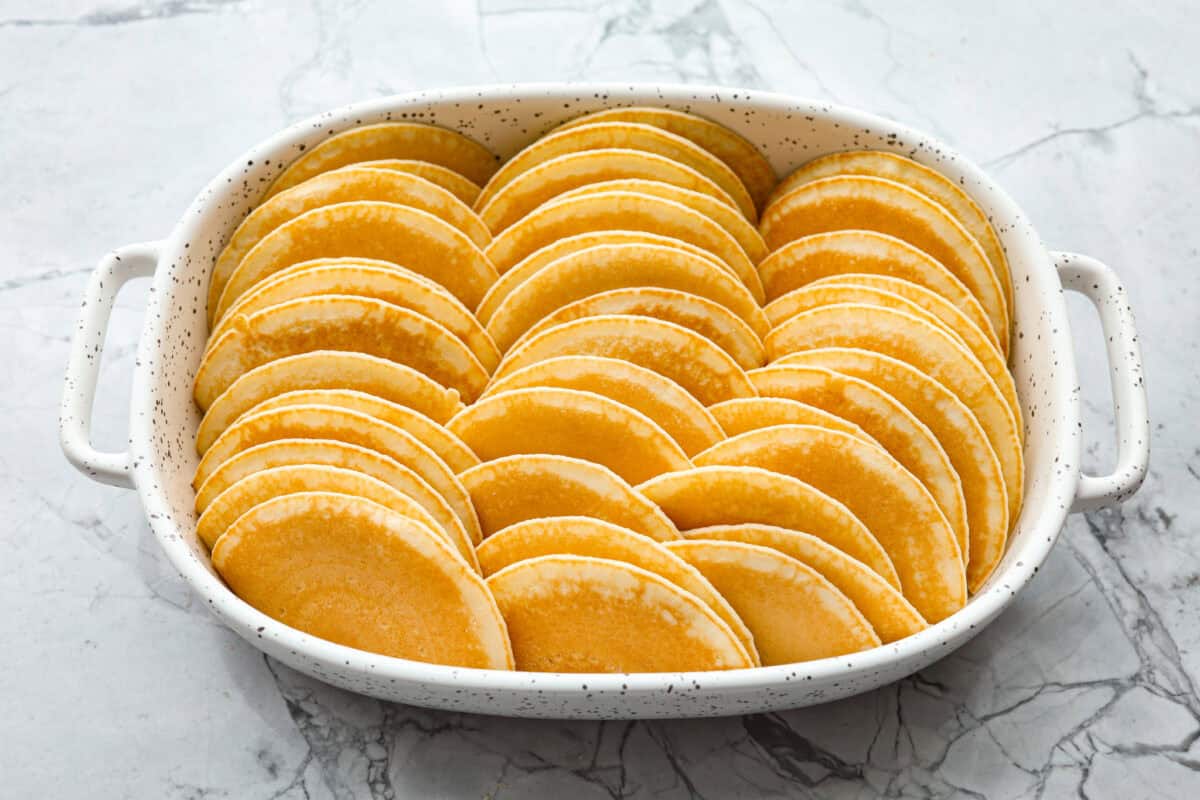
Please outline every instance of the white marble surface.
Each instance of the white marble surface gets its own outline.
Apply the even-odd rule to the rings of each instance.
[[[482,0],[478,3],[282,2],[0,0],[0,514],[0,796],[196,798],[667,797],[1200,797],[1200,434],[1197,417],[1200,124],[1200,18],[1184,3],[825,3]],[[1125,509],[1074,517],[1042,573],[1006,614],[969,646],[919,676],[860,698],[799,712],[724,720],[638,723],[553,723],[449,715],[378,703],[319,685],[265,659],[212,621],[161,558],[133,494],[89,483],[66,464],[56,445],[55,420],[68,339],[86,274],[106,248],[164,235],[201,184],[242,149],[294,119],[343,102],[434,85],[563,78],[717,82],[827,98],[876,111],[933,131],[989,167],[1026,208],[1051,246],[1095,254],[1122,271],[1139,315],[1156,434],[1152,477]],[[99,444],[119,445],[144,286],[123,294],[113,322],[96,421]],[[1072,304],[1085,380],[1090,459],[1099,468],[1112,461],[1111,428],[1098,328],[1080,301]]]

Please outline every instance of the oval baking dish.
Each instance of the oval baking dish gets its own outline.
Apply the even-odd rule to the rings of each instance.
[[[574,718],[631,718],[713,716],[800,707],[863,692],[911,674],[962,645],[1004,609],[1046,558],[1069,512],[1122,501],[1138,488],[1147,468],[1149,429],[1136,333],[1122,287],[1110,269],[1088,257],[1047,251],[1021,211],[981,170],[932,137],[862,112],[791,97],[711,87],[537,84],[421,92],[351,105],[289,127],[243,154],[201,191],[167,240],[124,247],[105,257],[92,276],[73,343],[60,421],[63,448],[71,462],[95,480],[138,490],[155,535],[172,563],[218,618],[255,647],[303,672],[356,692],[421,706],[516,716]],[[759,146],[780,176],[816,156],[843,150],[869,148],[904,154],[954,180],[976,200],[993,222],[1007,252],[1015,288],[1012,366],[1024,414],[1026,478],[1024,507],[1000,566],[960,612],[916,635],[855,655],[790,665],[717,672],[636,674],[551,674],[454,668],[376,655],[314,638],[265,616],[235,596],[213,571],[206,548],[196,539],[191,480],[197,461],[193,442],[200,416],[190,393],[207,334],[204,310],[209,271],[228,236],[283,168],[305,148],[349,127],[389,120],[417,120],[464,131],[504,158],[559,122],[586,112],[624,105],[656,105],[694,112],[729,126]],[[128,452],[100,453],[89,445],[89,420],[109,312],[122,283],[148,274],[154,277],[135,364]],[[1107,340],[1120,446],[1119,463],[1112,474],[1100,478],[1081,474],[1080,398],[1063,288],[1080,291],[1096,304]]]

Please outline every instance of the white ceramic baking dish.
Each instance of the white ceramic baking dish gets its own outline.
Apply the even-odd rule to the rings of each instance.
[[[61,442],[69,460],[92,479],[138,490],[154,533],[172,563],[218,618],[251,644],[302,672],[359,693],[429,707],[529,717],[614,718],[715,716],[805,706],[860,693],[909,675],[964,644],[1004,609],[1043,563],[1069,512],[1122,501],[1138,488],[1147,469],[1149,430],[1137,337],[1123,288],[1113,272],[1090,257],[1047,251],[1021,211],[980,169],[931,137],[876,116],[819,102],[753,91],[691,86],[536,84],[455,89],[403,95],[348,106],[293,125],[240,156],[202,191],[166,240],[120,248],[101,261],[90,281],[72,347],[61,414]],[[996,226],[1009,256],[1016,291],[1013,363],[1027,431],[1025,504],[1004,559],[984,588],[959,613],[915,636],[853,656],[790,665],[724,672],[614,675],[523,673],[454,668],[381,656],[322,641],[278,623],[241,601],[219,580],[195,534],[191,477],[197,462],[193,442],[199,416],[190,392],[206,335],[204,307],[209,271],[227,236],[283,167],[306,147],[353,125],[404,119],[435,123],[462,131],[506,158],[547,129],[586,111],[631,104],[659,105],[703,114],[740,132],[761,148],[781,176],[811,158],[834,151],[868,148],[904,153],[952,178],[979,202]],[[128,451],[101,453],[88,443],[91,408],[109,313],[120,285],[137,276],[154,276],[134,370]],[[1083,293],[1097,306],[1106,339],[1120,441],[1118,467],[1104,478],[1081,474],[1080,394],[1063,294],[1064,287]]]

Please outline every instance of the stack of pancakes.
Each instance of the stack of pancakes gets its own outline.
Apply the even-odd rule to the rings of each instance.
[[[904,638],[955,613],[994,571],[1021,506],[1023,431],[1008,355],[1013,285],[1000,241],[979,207],[948,178],[901,155],[868,151],[832,154],[803,164],[782,181],[752,143],[715,121],[663,108],[619,108],[586,115],[553,129],[505,162],[462,134],[432,125],[388,122],[348,129],[301,153],[233,233],[212,269],[208,308],[211,335],[194,386],[203,416],[197,435],[197,531],[227,585],[254,608],[316,637],[386,655],[457,666],[566,672],[652,672],[743,668],[843,655]]]

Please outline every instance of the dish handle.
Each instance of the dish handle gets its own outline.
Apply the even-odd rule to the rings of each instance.
[[[68,460],[78,469],[93,480],[124,488],[134,488],[130,452],[101,452],[92,446],[90,439],[92,409],[103,349],[113,304],[122,286],[133,278],[152,276],[157,266],[161,241],[128,245],[114,250],[102,259],[90,277],[85,293],[78,322],[71,345],[60,411],[59,429],[61,446]]]
[[[1149,468],[1150,428],[1141,354],[1132,310],[1124,288],[1115,272],[1090,256],[1064,252],[1054,252],[1049,255],[1055,262],[1063,287],[1086,296],[1097,309],[1106,343],[1118,439],[1118,463],[1110,474],[1102,476],[1081,474],[1072,511],[1084,511],[1125,502],[1141,485]]]

